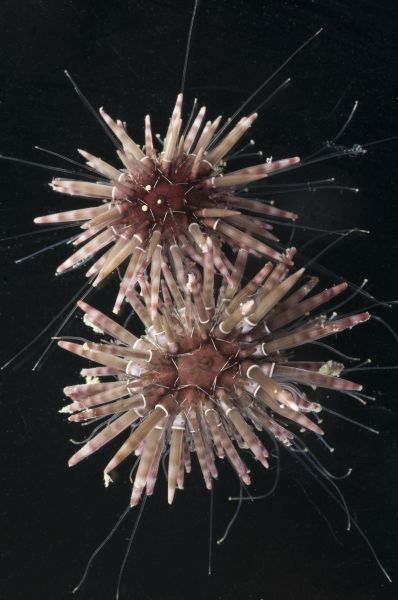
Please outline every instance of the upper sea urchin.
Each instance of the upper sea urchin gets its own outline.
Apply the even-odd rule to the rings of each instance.
[[[122,166],[117,168],[83,150],[78,151],[86,159],[89,170],[88,181],[69,179],[54,179],[51,186],[56,191],[95,200],[95,206],[38,217],[34,221],[41,224],[65,222],[84,223],[80,226],[84,231],[73,240],[73,246],[79,248],[57,268],[58,274],[95,258],[87,273],[95,287],[122,264],[126,264],[114,310],[118,312],[128,289],[133,287],[150,263],[157,244],[161,243],[164,248],[164,258],[168,263],[170,247],[174,245],[198,264],[203,265],[202,253],[207,235],[213,240],[213,258],[215,267],[223,276],[229,273],[231,266],[221,247],[224,242],[235,248],[244,248],[252,254],[266,256],[276,261],[287,261],[286,257],[268,244],[279,240],[271,232],[272,226],[263,221],[268,216],[294,220],[296,215],[256,199],[240,197],[238,192],[252,183],[284,170],[298,163],[298,157],[266,162],[227,173],[223,172],[228,155],[249,129],[256,118],[256,113],[243,117],[233,126],[226,124],[218,131],[221,117],[205,122],[206,107],[202,107],[195,116],[194,111],[182,132],[182,94],[179,93],[160,152],[155,149],[149,114],[145,119],[145,145],[141,148],[130,137],[122,120],[115,121],[101,108],[100,113],[117,147],[117,154]]]

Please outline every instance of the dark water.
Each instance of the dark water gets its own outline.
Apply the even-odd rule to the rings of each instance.
[[[245,503],[225,545],[213,547],[213,575],[208,577],[209,499],[196,468],[172,508],[166,507],[164,482],[160,480],[156,495],[147,503],[121,587],[121,598],[139,600],[374,600],[396,597],[398,574],[397,500],[397,373],[379,372],[360,376],[377,403],[363,409],[347,398],[332,399],[333,406],[381,432],[379,437],[326,416],[327,440],[336,448],[333,455],[316,446],[317,454],[331,471],[340,474],[352,466],[355,472],[340,485],[348,504],[394,581],[388,585],[359,534],[345,532],[345,516],[290,455],[282,455],[280,484],[275,494],[263,502]],[[212,116],[229,114],[305,39],[323,25],[326,31],[275,79],[275,85],[291,75],[293,84],[262,112],[253,134],[264,154],[279,157],[297,154],[306,156],[336,134],[357,99],[360,106],[342,141],[348,146],[398,134],[396,32],[398,13],[395,2],[276,1],[203,0],[196,23],[186,90],[189,103],[197,94]],[[157,131],[163,132],[180,83],[191,2],[136,1],[90,2],[47,0],[28,2],[4,0],[1,9],[1,115],[0,152],[41,161],[35,143],[76,158],[75,148],[80,146],[111,160],[113,150],[91,116],[83,108],[63,74],[64,67],[74,75],[93,103],[128,121],[132,135],[141,142],[144,114],[150,112]],[[2,560],[0,596],[3,600],[68,599],[92,550],[100,543],[128,502],[129,488],[123,481],[105,491],[100,478],[104,455],[69,471],[65,464],[71,452],[70,437],[82,438],[83,431],[69,427],[58,413],[62,386],[77,381],[80,363],[55,351],[38,374],[29,371],[38,354],[37,347],[18,368],[4,372],[1,417]],[[351,236],[324,255],[321,263],[357,283],[369,277],[368,291],[383,299],[397,298],[398,142],[377,145],[363,157],[327,163],[298,173],[300,181],[335,175],[342,184],[360,187],[360,193],[282,195],[278,204],[299,211],[303,223],[329,230],[356,227],[372,230],[370,236]],[[2,244],[2,356],[4,361],[40,330],[83,283],[79,273],[54,281],[52,274],[66,252],[63,247],[16,267],[12,261],[62,238],[60,232]],[[0,163],[2,236],[30,231],[33,216],[69,206],[69,200],[52,194],[47,185],[48,173]],[[96,560],[79,598],[101,600],[114,598],[117,575],[133,520],[129,520]],[[398,343],[377,321],[342,336],[340,348],[383,365],[397,365]],[[220,537],[235,508],[226,498],[238,492],[238,483],[226,464],[214,491],[214,539]],[[254,466],[254,494],[271,488],[275,471],[266,474]],[[377,310],[397,330],[396,311]],[[323,240],[307,249],[312,256],[326,246]],[[81,331],[76,318],[66,331]],[[106,292],[101,305],[110,306]],[[278,230],[283,240],[291,232]]]

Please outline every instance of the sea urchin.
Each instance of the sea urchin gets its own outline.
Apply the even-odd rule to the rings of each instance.
[[[212,238],[214,266],[221,274],[227,275],[231,265],[221,249],[223,241],[234,248],[244,248],[258,256],[266,256],[277,262],[288,259],[268,244],[279,240],[271,232],[272,226],[263,219],[269,216],[294,220],[298,215],[277,208],[258,199],[240,197],[238,193],[252,183],[296,165],[299,161],[298,157],[266,162],[227,173],[223,172],[228,155],[249,129],[257,117],[256,113],[243,117],[233,126],[228,122],[218,131],[221,117],[205,122],[206,107],[202,106],[195,116],[194,110],[182,132],[182,94],[179,93],[160,152],[155,149],[149,114],[145,119],[145,144],[142,149],[130,137],[122,120],[114,121],[101,107],[100,114],[117,148],[117,154],[122,166],[117,168],[83,150],[78,151],[87,160],[88,181],[73,179],[54,179],[51,184],[54,191],[95,200],[96,206],[37,217],[34,222],[39,224],[77,222],[84,231],[73,240],[73,246],[78,249],[58,267],[57,272],[61,273],[95,259],[87,273],[95,287],[120,266],[126,264],[114,310],[118,314],[128,289],[134,286],[138,277],[150,264],[154,250],[159,242],[166,249],[175,244],[197,264],[202,264],[202,252],[207,235]],[[168,263],[168,252],[164,257]]]
[[[140,295],[134,290],[129,290],[129,300],[145,327],[145,334],[138,337],[83,301],[78,304],[85,313],[85,321],[111,339],[79,344],[66,340],[58,342],[61,347],[101,365],[84,369],[81,374],[89,378],[87,383],[64,388],[65,394],[73,401],[61,411],[71,414],[70,421],[96,420],[97,429],[87,442],[70,460],[70,466],[89,456],[125,430],[129,430],[128,437],[105,468],[105,482],[109,481],[113,470],[132,453],[140,456],[130,504],[137,505],[145,487],[148,495],[152,494],[161,458],[169,445],[168,478],[168,501],[172,503],[176,488],[183,487],[184,470],[190,471],[190,452],[196,452],[207,488],[212,488],[212,478],[218,477],[214,456],[227,457],[243,482],[250,483],[249,471],[235,447],[250,449],[256,459],[268,467],[268,452],[255,431],[264,430],[283,445],[290,445],[295,436],[292,425],[323,435],[323,430],[309,417],[323,408],[309,398],[300,386],[359,391],[362,386],[339,377],[344,365],[333,361],[317,362],[294,358],[291,350],[367,321],[369,314],[365,312],[338,318],[335,313],[310,315],[317,309],[345,290],[347,284],[341,283],[314,295],[309,293],[317,282],[316,277],[301,282],[304,268],[290,275],[286,263],[266,264],[244,285],[242,280],[247,250],[239,250],[232,274],[215,290],[214,245],[208,236],[203,257],[203,276],[193,263],[191,271],[179,272],[178,264],[173,266],[175,276],[165,264],[161,246],[155,249],[149,278],[139,277]],[[167,278],[161,281],[161,262]],[[289,250],[286,257],[293,257],[294,250]]]

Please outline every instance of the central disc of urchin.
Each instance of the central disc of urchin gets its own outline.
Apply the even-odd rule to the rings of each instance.
[[[143,196],[141,209],[144,213],[150,210],[155,220],[161,219],[169,213],[180,212],[184,210],[184,199],[188,186],[185,184],[176,184],[164,181],[158,183]]]
[[[197,387],[207,392],[211,390],[217,377],[220,373],[228,360],[211,342],[206,342],[201,345],[190,353],[178,355],[174,358],[178,372],[178,386],[188,386]]]
[[[178,233],[182,232],[188,226],[187,203],[186,194],[188,190],[188,184],[171,182],[164,179],[160,172],[153,176],[154,183],[143,186],[138,186],[128,187],[132,183],[127,179],[124,181],[126,192],[124,200],[119,205],[119,210],[121,223],[129,226],[133,225],[135,229],[142,227],[157,225],[164,229],[170,228],[174,230]]]

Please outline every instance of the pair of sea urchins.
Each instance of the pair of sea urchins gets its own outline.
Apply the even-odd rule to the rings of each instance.
[[[87,162],[83,179],[53,179],[52,189],[94,201],[91,207],[38,217],[35,223],[75,223],[82,230],[73,238],[74,253],[57,268],[60,273],[92,261],[86,274],[91,285],[96,287],[118,269],[120,284],[113,311],[118,314],[123,304],[128,304],[146,328],[140,337],[85,302],[79,301],[85,323],[94,329],[98,340],[81,344],[63,340],[58,345],[97,364],[81,371],[87,382],[64,388],[70,403],[62,409],[72,421],[94,421],[96,430],[68,463],[73,466],[124,432],[124,442],[104,469],[105,483],[111,481],[114,468],[134,453],[138,458],[130,505],[153,492],[162,458],[168,451],[168,502],[172,503],[176,488],[183,489],[185,473],[190,471],[191,452],[196,454],[208,490],[217,476],[216,458],[227,458],[243,483],[250,484],[250,471],[239,450],[249,449],[257,461],[268,468],[269,453],[261,438],[262,430],[277,443],[294,449],[301,443],[297,431],[309,430],[319,437],[323,435],[319,414],[323,406],[311,400],[311,391],[318,387],[356,394],[362,386],[340,377],[345,365],[332,360],[318,362],[305,358],[306,345],[369,320],[368,312],[340,317],[323,306],[348,288],[345,282],[313,294],[318,279],[294,268],[295,248],[281,251],[267,218],[295,220],[297,215],[279,209],[259,198],[248,197],[245,191],[251,184],[299,166],[299,157],[267,162],[233,171],[224,170],[229,157],[258,116],[254,113],[239,119],[236,123],[206,120],[205,106],[193,112],[183,128],[182,111],[183,94],[178,96],[164,140],[154,139],[149,115],[145,119],[145,144],[141,147],[131,139],[122,120],[114,121],[102,108],[99,113],[115,145],[121,165],[117,168],[83,150],[78,150]],[[249,254],[259,258],[259,271],[250,277],[246,266]],[[294,348],[305,347],[298,358]]]

